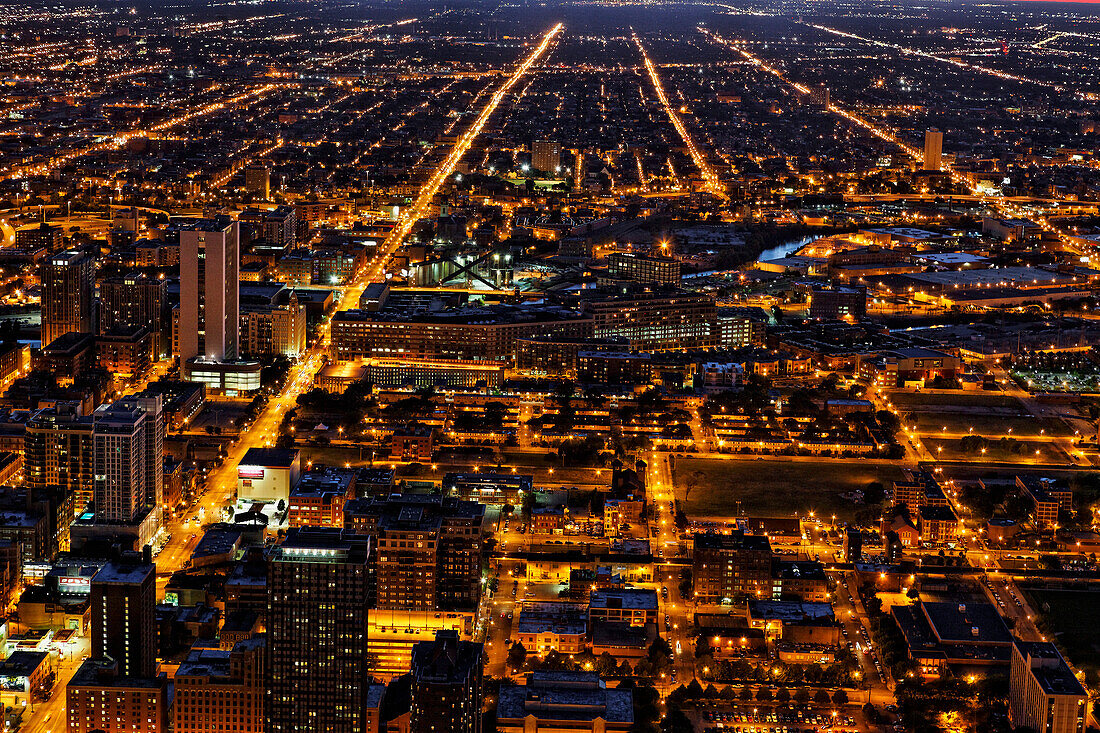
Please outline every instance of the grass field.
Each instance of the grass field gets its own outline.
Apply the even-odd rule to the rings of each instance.
[[[967,453],[961,450],[961,439],[940,439],[931,434],[926,437],[922,437],[922,441],[930,453],[944,460],[961,461],[977,461],[981,460],[1025,464],[1035,464],[1037,460],[1041,463],[1057,463],[1062,464],[1071,462],[1070,458],[1059,445],[1052,442],[1030,441],[1019,441],[1024,445],[1024,453],[1014,453],[1000,450],[995,447],[983,455],[979,454]],[[1041,451],[1037,456],[1035,450]],[[942,447],[942,451],[937,450]]]
[[[730,460],[678,460],[674,472],[676,495],[690,518],[726,518],[737,514],[780,517],[814,510],[821,516],[834,514],[849,521],[862,506],[841,498],[840,494],[863,488],[872,481],[879,481],[887,487],[904,476],[898,465],[867,460],[827,461],[820,459],[765,458],[758,460],[749,458]],[[688,485],[694,479],[698,485],[688,493]]]
[[[893,391],[888,393],[890,401],[900,410],[924,410],[933,411],[938,408],[953,407],[979,408],[994,411],[1002,411],[1010,413],[1023,414],[1024,412],[1018,400],[1013,397],[997,393],[972,392],[968,393],[960,392],[930,394],[932,393],[905,391]]]
[[[984,414],[964,414],[948,412],[909,412],[907,425],[916,425],[919,432],[930,436],[941,431],[946,426],[948,433],[968,433],[971,427],[975,434],[990,436],[1010,435],[1015,436],[1037,436],[1043,431],[1048,435],[1070,436],[1073,432],[1062,420],[1047,418],[1037,418],[1025,416],[1008,416]]]
[[[1100,625],[1095,620],[1100,617],[1100,591],[1078,591],[1037,589],[1026,589],[1030,605],[1040,614],[1073,664],[1095,675],[1100,671]]]

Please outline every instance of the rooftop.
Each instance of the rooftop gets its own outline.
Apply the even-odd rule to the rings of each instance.
[[[1032,674],[1045,693],[1051,695],[1074,695],[1085,696],[1086,692],[1078,679],[1063,658],[1054,644],[1050,642],[1029,642],[1016,639],[1014,643],[1018,651],[1028,662]]]
[[[289,468],[299,459],[299,451],[295,449],[263,448],[250,448],[242,458],[239,465],[260,466],[278,468]]]
[[[1011,643],[1012,638],[999,613],[993,605],[985,603],[924,602],[921,605],[936,637],[942,643],[958,642],[1007,645]]]
[[[499,720],[519,720],[531,715],[541,720],[588,722],[600,717],[610,723],[631,723],[633,719],[633,700],[632,691],[628,689],[607,689],[596,673],[566,672],[548,673],[538,672],[532,675],[529,684],[501,688],[497,711]]]
[[[106,583],[117,584],[140,584],[155,573],[155,565],[143,563],[124,563],[112,562],[103,566],[93,578],[93,584],[102,584]]]
[[[593,591],[590,596],[590,609],[596,609],[656,610],[658,606],[657,592],[652,589],[609,589]]]

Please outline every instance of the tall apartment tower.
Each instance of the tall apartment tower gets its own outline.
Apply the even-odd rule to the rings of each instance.
[[[321,731],[328,733],[363,733],[365,725],[365,702],[371,679],[368,668],[367,635],[369,596],[374,584],[371,575],[371,538],[335,529],[302,527],[292,528],[274,554],[269,566],[267,623],[268,657],[268,697],[265,704],[266,733]]]
[[[203,357],[217,361],[232,361],[238,358],[239,326],[239,269],[238,224],[225,215],[214,219],[198,221],[180,233],[180,294],[179,341],[181,365],[185,365],[190,358]]]
[[[92,653],[95,658],[109,658],[117,662],[119,676],[151,678],[156,674],[157,632],[155,620],[156,585],[155,565],[150,563],[121,561],[107,564],[94,575],[91,582],[91,603]]]
[[[140,410],[145,414],[144,463],[144,473],[145,493],[144,506],[151,509],[156,509],[163,503],[164,487],[163,452],[166,428],[162,397],[158,395],[144,396],[131,396],[119,400],[115,405],[131,410]]]
[[[480,733],[482,716],[482,644],[459,640],[457,630],[440,630],[432,642],[420,642],[413,647],[412,660],[411,704],[409,726],[409,733]]]
[[[937,171],[941,170],[942,160],[942,153],[943,133],[935,129],[930,129],[925,132],[923,163],[923,169],[927,171]]]
[[[93,423],[91,416],[83,416],[78,402],[59,402],[36,411],[27,422],[24,440],[24,478],[32,496],[43,496],[53,487],[60,488],[61,502],[54,530],[57,551],[70,550],[70,526],[77,515],[86,511],[94,496],[92,431]]]
[[[548,140],[537,140],[532,143],[532,167],[537,170],[553,173],[560,171],[561,148],[559,143]]]
[[[168,284],[164,278],[154,278],[138,271],[123,276],[103,279],[99,287],[99,299],[100,333],[146,326],[154,336],[154,357],[159,359],[168,351],[164,336],[164,311]]]
[[[38,410],[28,419],[24,441],[24,469],[25,483],[33,490],[57,485],[75,497],[80,511],[92,500],[92,417],[82,415],[79,403],[58,401],[52,405]]]
[[[108,523],[130,524],[146,506],[147,487],[146,420],[145,411],[135,406],[118,403],[113,405],[103,405],[93,413],[93,481],[95,514]]]
[[[250,193],[264,200],[270,199],[270,171],[266,165],[262,164],[255,164],[245,167],[244,174],[245,189]]]
[[[376,608],[383,609],[418,610],[471,610],[477,607],[480,595],[481,531],[485,508],[478,502],[459,500],[453,497],[418,495],[403,495],[384,499],[359,498],[347,502],[344,508],[344,527],[372,537],[378,555],[375,563],[376,585]]]
[[[59,337],[69,332],[92,333],[94,326],[93,316],[94,262],[89,255],[79,250],[68,250],[49,257],[45,262],[42,277],[43,284],[42,305],[42,346],[47,346]]]
[[[1013,642],[1010,668],[1008,718],[1014,729],[1024,728],[1047,733],[1084,733],[1088,719],[1088,694],[1052,642],[1026,642],[1018,639]]]

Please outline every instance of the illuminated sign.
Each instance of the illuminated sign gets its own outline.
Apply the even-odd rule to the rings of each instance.
[[[238,477],[242,479],[248,478],[255,479],[263,479],[264,475],[264,467],[244,466],[238,466]]]
[[[59,588],[65,592],[90,592],[90,581],[87,577],[73,576],[62,576],[58,578]]]

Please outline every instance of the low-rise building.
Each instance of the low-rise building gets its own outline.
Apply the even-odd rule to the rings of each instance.
[[[250,448],[241,460],[237,469],[237,496],[239,500],[268,502],[289,501],[291,491],[298,483],[300,476],[300,451],[293,449]]]
[[[595,733],[624,733],[633,727],[633,694],[631,689],[608,689],[597,673],[577,672],[534,672],[526,685],[502,686],[497,707],[497,728],[500,733],[553,733],[564,730]]]
[[[953,544],[958,540],[960,531],[960,523],[958,518],[949,506],[921,506],[919,512],[919,526],[922,544],[931,545]]]
[[[167,691],[164,679],[127,677],[117,675],[117,663],[110,659],[92,659],[84,661],[70,680],[65,691],[69,733],[162,733],[167,729]]]
[[[589,600],[589,620],[593,623],[600,621],[611,621],[622,622],[632,626],[644,626],[648,624],[656,624],[658,619],[658,599],[656,590],[636,588],[621,588],[619,589],[603,589],[592,591]]]
[[[588,626],[585,618],[583,606],[573,603],[549,602],[524,603],[516,624],[516,639],[527,651],[541,656],[553,651],[562,654],[575,654],[583,652],[587,645]]]
[[[915,605],[891,607],[891,612],[905,639],[909,656],[919,667],[921,674],[927,677],[939,677],[950,667],[976,668],[1009,665],[1012,638],[996,608],[987,603],[958,603],[918,601]]]
[[[1016,476],[1016,487],[1033,503],[1033,513],[1032,518],[1037,528],[1043,529],[1056,526],[1058,523],[1060,511],[1072,511],[1073,503],[1072,492],[1068,485],[1056,481],[1052,479],[1044,479],[1028,476]]]
[[[727,603],[739,598],[771,598],[773,585],[771,568],[772,550],[767,536],[746,534],[739,531],[729,534],[697,534],[694,539],[693,570],[694,595],[697,603]]]
[[[173,730],[177,733],[205,733],[209,731],[232,731],[236,733],[264,733],[264,639],[260,637],[237,642],[231,650],[194,648],[177,670],[174,680],[173,715]]]

